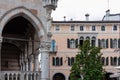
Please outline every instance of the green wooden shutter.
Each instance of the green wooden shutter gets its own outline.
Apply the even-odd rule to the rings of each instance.
[[[67,48],[70,48],[70,41],[71,40],[67,39]]]
[[[110,41],[110,48],[113,48],[113,42],[111,38]]]
[[[107,49],[109,44],[108,43],[108,39],[106,39],[106,47]]]

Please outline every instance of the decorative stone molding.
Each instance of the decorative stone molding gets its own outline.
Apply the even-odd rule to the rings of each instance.
[[[52,36],[52,33],[50,32],[48,32],[47,35],[50,40]]]
[[[49,50],[51,46],[50,43],[52,42],[44,42],[40,43],[40,48],[45,50]]]

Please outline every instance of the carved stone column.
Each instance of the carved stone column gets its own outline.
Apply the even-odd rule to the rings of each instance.
[[[49,80],[49,45],[50,47],[49,43],[45,42],[46,43],[41,43],[41,49],[40,47],[41,55],[41,80]]]
[[[38,71],[39,69],[39,60],[38,62],[39,51],[37,51],[34,55],[34,71]]]
[[[28,60],[26,58],[25,63],[25,71],[28,71]]]
[[[30,55],[29,62],[30,60],[30,66],[29,64],[30,69],[29,67],[30,71],[33,71],[32,65],[33,67],[33,55]]]

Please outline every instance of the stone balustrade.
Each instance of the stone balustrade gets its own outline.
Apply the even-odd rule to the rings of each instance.
[[[1,73],[0,73],[2,77],[2,80],[40,80],[40,78],[41,74],[40,73],[42,72],[38,71],[1,71]]]

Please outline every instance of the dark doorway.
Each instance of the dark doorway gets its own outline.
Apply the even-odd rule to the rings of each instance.
[[[65,80],[65,76],[64,75],[60,73],[56,73],[53,77],[53,80]]]

